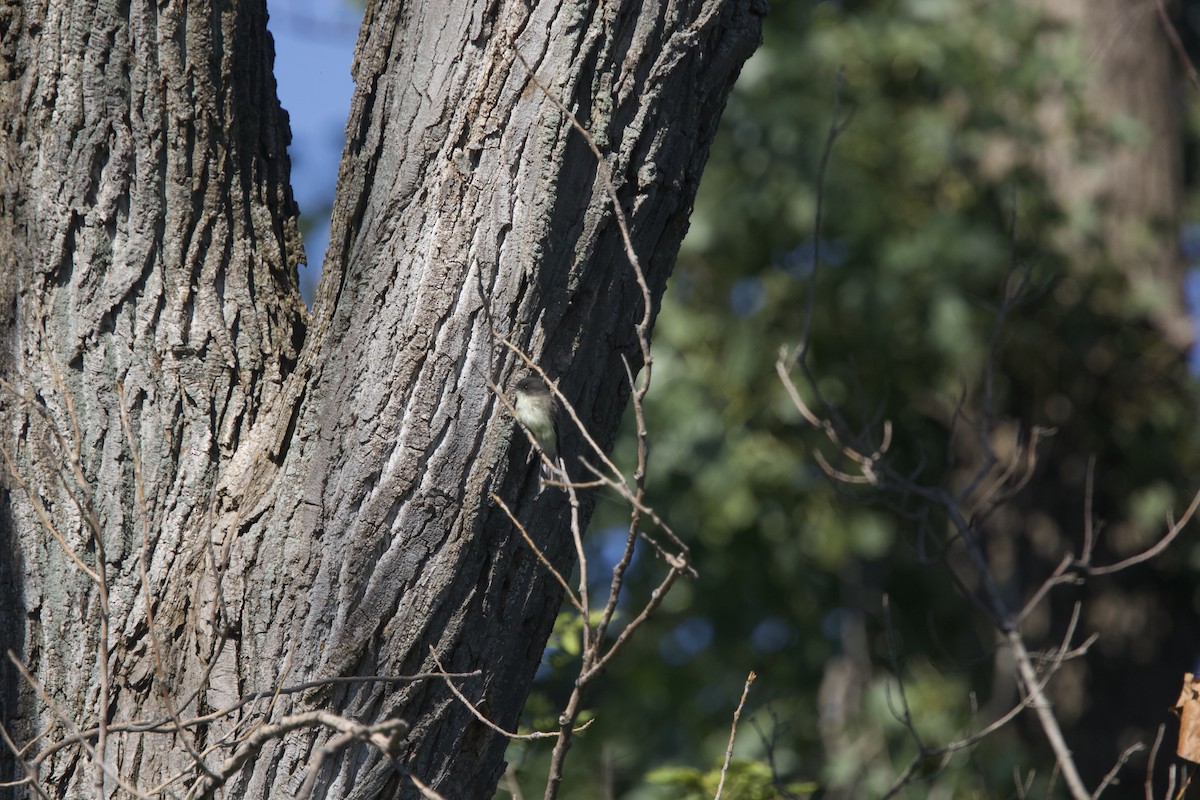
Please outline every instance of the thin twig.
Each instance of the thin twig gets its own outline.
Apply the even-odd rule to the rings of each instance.
[[[820,264],[820,246],[823,224],[824,188],[827,171],[834,145],[842,133],[849,127],[854,115],[853,107],[845,118],[840,120],[843,90],[845,82],[845,66],[839,68],[836,79],[833,110],[816,177],[816,203],[814,224],[811,269],[809,274],[805,316],[801,338],[795,354],[795,359],[798,363],[806,358],[810,343],[811,324],[814,314],[818,272]]]
[[[63,710],[10,648],[6,654],[24,679],[48,708],[55,718],[78,737],[79,731],[76,721]],[[87,741],[81,741],[82,745],[89,758],[122,788],[137,798],[148,798],[141,791],[124,780],[104,759],[100,759],[96,750]]]
[[[1200,91],[1200,75],[1187,52],[1186,48],[1183,44],[1174,25],[1169,16],[1164,0],[1155,0],[1156,9],[1164,31],[1180,61],[1184,67],[1194,88]]]
[[[1120,770],[1132,755],[1145,749],[1145,745],[1140,742],[1135,742],[1123,751],[1114,765],[1102,780],[1098,787],[1091,795],[1092,800],[1096,800],[1108,786],[1117,783],[1117,776]]]
[[[733,716],[728,743],[714,800],[720,800],[731,760],[734,747],[737,725],[751,685],[756,678],[755,671],[750,671],[745,682],[742,694]]]
[[[1089,567],[1087,571],[1091,575],[1097,576],[1112,574],[1144,562],[1153,558],[1165,550],[1181,533],[1200,507],[1200,490],[1198,490],[1192,499],[1188,507],[1180,519],[1171,525],[1167,533],[1155,544],[1141,553],[1132,556],[1114,564],[1103,567]]]
[[[154,658],[154,682],[164,706],[174,725],[176,735],[197,767],[212,779],[217,777],[196,748],[192,735],[185,729],[168,684],[164,663],[162,645],[157,635],[154,617],[154,597],[151,591],[147,567],[147,560],[149,549],[149,513],[139,452],[128,417],[123,383],[118,382],[116,387],[122,428],[129,448],[135,482],[138,513],[141,523],[141,547],[139,553],[139,573],[145,607],[147,629]],[[104,730],[101,726],[100,741],[104,740]]]
[[[32,506],[42,525],[56,540],[63,551],[80,570],[94,583],[99,583],[99,575],[84,563],[73,548],[69,546],[60,532],[50,519],[49,514],[40,500],[18,473],[10,453],[5,446],[0,445],[0,454],[5,460],[8,473],[14,480]]]
[[[581,505],[575,485],[568,481],[565,486],[570,507],[570,528],[576,551],[579,573],[579,605],[577,609],[580,613],[583,632],[583,652],[591,652],[594,647],[596,632],[592,624],[590,610],[588,562],[582,540]]]
[[[592,667],[586,672],[580,675],[579,680],[589,682],[602,672],[631,639],[635,631],[648,620],[662,603],[674,582],[684,573],[673,566],[660,583],[653,591],[649,600],[640,613],[627,624],[610,647],[605,655],[597,659]]]
[[[25,785],[30,785],[39,797],[49,800],[49,796],[39,783],[36,768],[25,761],[22,751],[18,749],[7,730],[0,720],[0,735],[25,774],[25,778],[21,780],[0,784],[0,787],[13,788]]]
[[[889,708],[894,716],[910,733],[918,749],[918,754],[922,755],[926,752],[926,748],[913,722],[904,687],[903,676],[899,661],[899,649],[895,640],[895,631],[892,619],[890,596],[884,592],[881,601],[886,639],[888,646],[888,652],[893,673],[897,682],[901,705],[899,713],[891,705],[891,698],[890,687],[888,692]]]
[[[535,543],[523,524],[519,521],[505,502],[496,493],[489,493],[489,497],[502,509],[511,522],[521,535],[540,562],[546,567],[563,589],[572,606],[586,617],[586,607],[576,595],[565,578],[554,566]]]
[[[476,670],[471,672],[457,673],[427,672],[409,675],[346,677],[320,679],[296,685],[276,688],[246,695],[231,705],[216,711],[181,721],[184,728],[191,728],[219,720],[258,700],[303,692],[329,685],[346,685],[362,683],[402,683],[445,678],[467,678],[480,677],[483,672]],[[109,725],[109,733],[144,733],[169,734],[174,732],[174,723],[168,716],[155,720]],[[97,728],[91,728],[69,734],[59,741],[49,745],[35,756],[30,763],[37,765],[64,748],[74,744],[85,745],[97,736]]]
[[[1094,523],[1094,488],[1096,459],[1094,455],[1089,458],[1086,475],[1084,505],[1084,540],[1079,560],[1085,565],[1090,565],[1093,552],[1095,538]]]
[[[520,734],[507,731],[487,718],[454,684],[449,673],[442,672],[438,676],[443,678],[448,688],[468,709],[476,719],[495,732],[511,740],[534,740],[558,737],[558,732],[534,732],[527,734]],[[429,647],[433,661],[438,665],[439,669],[443,669],[441,662],[432,646]],[[575,733],[585,730],[595,720],[590,720],[586,723],[575,729]]]
[[[405,767],[404,771],[405,775],[419,791],[425,800],[447,800],[444,796],[426,784]]]
[[[1146,776],[1144,784],[1145,794],[1145,800],[1155,800],[1153,793],[1153,779],[1154,769],[1158,752],[1164,737],[1165,729],[1165,724],[1160,724],[1153,744],[1150,752],[1146,772]]]
[[[315,710],[285,717],[277,723],[262,727],[216,770],[216,777],[203,776],[197,783],[198,791],[194,794],[198,798],[210,798],[257,753],[268,743],[296,730],[318,726],[328,727],[350,736],[336,738],[341,747],[355,740],[368,741],[388,755],[394,737],[408,730],[409,726],[404,720],[394,719],[368,726],[323,710]],[[310,767],[309,779],[324,757],[319,755]],[[306,779],[306,786],[301,786],[301,792],[311,791],[311,786]]]
[[[583,693],[586,682],[581,675],[576,681],[567,703],[559,717],[560,727],[551,757],[543,800],[555,800],[563,778],[563,768],[566,756],[573,742],[573,733],[572,726],[582,708]]]

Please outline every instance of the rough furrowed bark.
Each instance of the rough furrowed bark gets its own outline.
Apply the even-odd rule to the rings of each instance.
[[[5,441],[34,496],[42,499],[85,565],[95,565],[98,538],[111,565],[111,719],[153,719],[165,711],[159,687],[168,682],[184,718],[206,713],[249,693],[326,677],[406,674],[434,669],[431,648],[450,671],[481,673],[458,683],[490,719],[512,730],[559,605],[561,592],[487,494],[502,496],[554,563],[566,571],[573,557],[561,492],[537,492],[537,467],[488,384],[507,386],[526,369],[494,333],[510,337],[556,379],[600,443],[610,445],[628,394],[623,359],[640,366],[635,330],[644,308],[592,153],[521,63],[575,113],[602,147],[656,306],[679,245],[720,112],[739,68],[757,44],[763,8],[752,0],[660,2],[382,2],[369,4],[356,56],[354,96],[322,284],[308,329],[294,295],[294,234],[283,147],[258,14],[234,2],[216,9],[68,4],[24,11],[15,78],[6,85],[5,180],[3,222],[28,250],[19,287],[4,377],[31,394],[29,402],[5,395]],[[416,796],[405,769],[451,797],[488,797],[501,773],[505,740],[477,722],[441,681],[344,686],[279,697],[271,716],[323,707],[366,724],[401,716],[412,728],[390,757],[359,744],[326,761],[314,785],[318,797]],[[14,648],[85,727],[96,724],[97,587],[48,532],[14,478],[8,485],[23,579],[14,590],[27,631]],[[191,755],[233,731],[232,717],[179,735],[113,733],[108,760],[143,788],[190,768]],[[330,732],[306,727],[266,744],[226,785],[225,797],[269,798],[295,791]],[[40,117],[91,91],[64,86],[71,58],[37,51],[52,46],[83,53],[76,70],[106,91],[97,123],[50,126]],[[65,396],[76,396],[87,491],[54,475],[75,443]],[[145,521],[154,629],[167,655],[158,681],[137,567]],[[70,746],[41,771],[85,786],[89,760]],[[49,129],[68,139],[52,170],[20,144]],[[51,717],[27,691],[14,715],[20,744]],[[117,409],[117,384],[123,385],[141,469],[135,471]],[[100,35],[128,62],[120,69],[91,50]],[[88,505],[71,497],[94,496],[100,537],[88,533]],[[138,510],[137,474],[146,482],[147,514]],[[62,442],[45,432],[50,419],[67,434]],[[581,442],[565,432],[567,461]],[[88,13],[112,22],[84,27]]]
[[[304,332],[304,308],[296,291],[295,266],[302,256],[288,180],[286,120],[275,99],[271,49],[261,2],[179,3],[52,0],[4,5],[0,228],[4,347],[0,362],[3,444],[16,475],[0,462],[7,501],[0,538],[5,552],[4,639],[80,729],[96,726],[105,681],[109,721],[161,716],[164,690],[182,699],[198,685],[216,640],[212,608],[194,605],[198,581],[211,580],[206,519],[217,475],[295,363]],[[160,735],[110,738],[107,754],[114,770],[147,787],[190,760]],[[0,677],[9,691],[4,697],[3,722],[22,746],[55,717],[0,654]],[[85,757],[72,746],[42,766],[42,781],[73,797],[94,780]],[[156,686],[141,563],[144,538],[151,613],[163,647],[162,681]],[[69,556],[68,548],[107,583],[108,641],[101,649],[102,593]],[[120,421],[122,396],[133,442]],[[138,477],[147,502],[139,503]]]

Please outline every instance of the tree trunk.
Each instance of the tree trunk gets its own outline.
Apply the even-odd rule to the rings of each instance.
[[[1075,210],[1092,207],[1101,224],[1095,233],[1100,250],[1074,242],[1078,268],[1088,270],[1106,262],[1115,265],[1128,279],[1133,298],[1171,345],[1184,352],[1196,337],[1184,301],[1185,268],[1178,240],[1183,194],[1183,127],[1179,117],[1178,54],[1173,50],[1158,13],[1157,3],[1134,0],[1052,0],[1035,5],[1078,34],[1081,49],[1087,60],[1086,99],[1090,113],[1113,133],[1110,140],[1081,139],[1068,121],[1072,113],[1063,97],[1049,91],[1038,116],[1048,140],[1042,161],[1047,180],[1062,207]]]
[[[271,51],[262,3],[173,4],[61,1],[4,5],[1,171],[4,189],[0,226],[5,332],[0,360],[7,499],[1,535],[7,553],[3,598],[3,645],[15,652],[72,724],[91,729],[104,708],[109,723],[160,716],[166,694],[189,717],[209,701],[184,705],[215,642],[207,542],[216,535],[214,488],[296,364],[307,316],[295,288],[300,248],[288,178],[288,126],[275,98]],[[171,737],[112,736],[102,743],[109,763],[133,782],[148,788],[190,762]],[[4,660],[3,684],[21,689],[5,698],[4,724],[22,747],[56,717]],[[75,745],[45,762],[40,779],[67,796],[80,796],[91,782],[113,789]],[[166,664],[156,686],[146,597]],[[62,737],[57,730],[33,744],[32,753]],[[123,403],[135,448],[122,430]],[[96,574],[87,577],[72,555]]]
[[[581,118],[606,156],[656,307],[682,236],[717,120],[738,69],[757,43],[763,9],[753,0],[682,0],[645,5],[550,2],[370,3],[356,54],[354,95],[324,277],[310,318],[298,299],[295,266],[301,258],[288,179],[286,118],[276,102],[264,8],[251,0],[202,4],[47,0],[1,5],[0,295],[3,446],[10,462],[0,520],[0,636],[45,691],[43,698],[5,662],[0,718],[22,753],[0,775],[18,780],[32,761],[39,781],[68,796],[113,794],[119,778],[146,791],[167,780],[178,795],[198,778],[197,755],[214,771],[255,722],[318,707],[367,723],[400,716],[412,726],[390,759],[362,744],[342,751],[316,774],[316,797],[416,796],[408,771],[451,797],[488,797],[501,773],[505,739],[480,724],[441,682],[341,684],[262,701],[208,723],[130,732],[128,723],[174,716],[185,723],[250,694],[328,677],[409,674],[443,667],[481,675],[457,683],[496,724],[514,727],[561,595],[488,493],[501,496],[552,560],[566,571],[573,556],[562,493],[537,490],[537,467],[487,382],[508,386],[525,367],[492,333],[508,335],[556,379],[596,439],[609,445],[628,394],[623,359],[641,365],[633,327],[643,305],[591,152],[521,63]],[[225,797],[277,797],[295,790],[330,732],[308,726],[271,741],[228,780]],[[77,725],[107,771],[76,742],[55,748]]]

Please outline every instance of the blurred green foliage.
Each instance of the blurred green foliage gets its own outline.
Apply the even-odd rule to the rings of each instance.
[[[649,783],[675,788],[674,796],[680,800],[708,800],[714,797],[719,785],[722,790],[722,797],[731,800],[776,800],[785,791],[796,797],[809,797],[818,788],[816,784],[795,782],[787,785],[778,784],[768,765],[762,762],[734,760],[730,764],[725,777],[725,784],[721,786],[721,770],[717,769],[705,772],[693,768],[673,767],[660,768],[647,775]]]
[[[651,504],[689,539],[701,578],[678,587],[589,699],[597,720],[574,744],[563,798],[711,798],[740,688],[749,669],[760,674],[739,733],[733,797],[881,796],[919,750],[900,717],[904,700],[924,745],[938,747],[978,729],[1018,698],[996,666],[996,633],[953,586],[943,566],[925,563],[921,526],[872,495],[837,488],[819,471],[813,453],[829,445],[799,419],[773,370],[780,346],[794,347],[811,324],[810,363],[820,391],[857,430],[876,430],[884,418],[894,426],[890,463],[928,485],[942,484],[960,466],[947,429],[956,409],[980,410],[999,303],[1020,276],[1029,286],[996,339],[993,400],[998,419],[1056,428],[1026,499],[1013,511],[1018,553],[1008,589],[1020,599],[1081,539],[1088,460],[1095,462],[1095,514],[1113,523],[1097,560],[1126,555],[1159,533],[1166,513],[1180,510],[1200,477],[1194,387],[1179,352],[1163,342],[1099,243],[1105,209],[1059,206],[1048,189],[1040,160],[1048,117],[1073,132],[1081,165],[1101,158],[1110,144],[1150,146],[1136,124],[1103,122],[1083,102],[1087,62],[1075,31],[1041,17],[1034,4],[957,0],[870,0],[773,3],[762,50],[746,65],[723,120],[683,251],[654,333],[654,386],[646,409],[651,445]],[[1014,774],[1033,777],[1029,792],[1044,797],[1052,763],[1038,733],[1017,723],[966,752],[922,762],[909,797],[1015,797]],[[1193,540],[1146,572],[1169,629],[1195,625],[1200,602],[1194,587],[1200,553]],[[579,628],[563,620],[531,702],[530,720],[562,705],[574,675]],[[612,538],[622,539],[620,505],[601,499],[589,539],[596,597],[608,585],[598,566],[612,562]],[[1072,732],[1088,725],[1113,748],[1125,743],[1131,728],[1119,718],[1098,730],[1091,696],[1062,713]],[[527,794],[540,793],[550,746],[509,749]],[[633,605],[661,574],[661,564],[642,552],[630,572]],[[822,152],[831,123],[848,119],[824,171],[821,230],[815,228]],[[1064,609],[1054,606],[1030,637],[1043,644],[1061,632]],[[1087,661],[1093,694],[1126,662]],[[617,452],[620,464],[634,462],[631,425]],[[1167,632],[1148,651],[1165,660]],[[809,286],[816,286],[811,321],[806,316]]]

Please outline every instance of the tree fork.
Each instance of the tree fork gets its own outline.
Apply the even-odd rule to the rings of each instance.
[[[286,117],[276,102],[263,4],[244,0],[207,4],[48,0],[2,5],[0,195],[3,444],[14,459],[0,518],[0,603],[5,641],[78,727],[159,717],[170,709],[184,722],[275,686],[342,676],[398,675],[432,671],[431,646],[448,670],[483,673],[460,688],[501,727],[513,728],[561,599],[561,590],[488,493],[502,497],[560,571],[574,559],[562,493],[537,493],[537,468],[487,383],[508,386],[521,365],[494,333],[508,337],[557,379],[597,441],[609,447],[629,391],[622,358],[641,363],[636,331],[644,307],[591,152],[519,60],[586,125],[606,160],[656,307],[676,255],[720,113],[739,69],[759,41],[763,6],[753,0],[711,0],[640,5],[552,2],[370,3],[357,45],[353,100],[322,282],[311,316],[299,301],[295,267],[302,260],[288,180]],[[440,681],[347,684],[276,698],[275,716],[324,707],[365,726],[400,717],[412,727],[395,752],[404,769],[452,797],[487,797],[502,773],[505,740],[477,721]],[[119,730],[101,748],[108,767],[142,790],[176,779],[182,785],[218,765],[230,750],[206,751],[232,732],[228,719],[163,732]],[[226,785],[231,797],[270,797],[305,782],[308,759],[335,734],[318,725],[266,743]],[[333,756],[309,785],[317,797],[414,796],[417,790],[380,750],[356,745]],[[21,778],[21,764],[51,742],[32,740],[54,716],[4,663],[1,719],[22,754],[0,778]],[[100,779],[80,750],[66,746],[37,764],[42,784],[85,791]],[[40,504],[66,544],[60,547],[36,512]],[[99,643],[102,589],[110,635]],[[105,579],[103,586],[71,560],[68,550]]]

